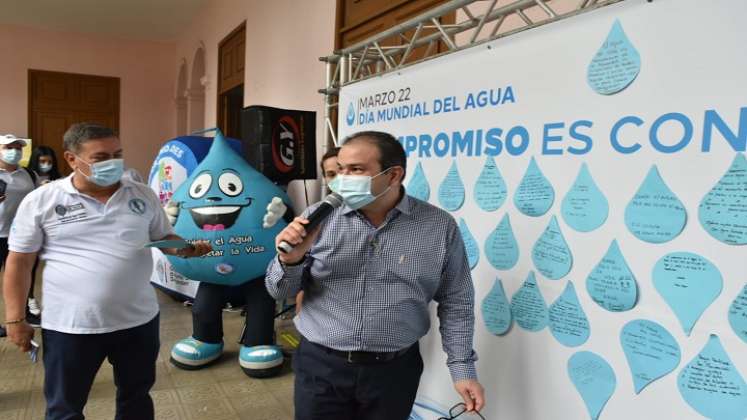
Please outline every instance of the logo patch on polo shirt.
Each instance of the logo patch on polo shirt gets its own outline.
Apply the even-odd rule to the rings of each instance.
[[[84,207],[82,203],[76,203],[68,206],[62,205],[57,205],[54,209],[60,223],[63,224],[77,221],[85,218],[87,214]]]
[[[147,207],[145,201],[139,198],[134,198],[129,201],[128,205],[131,211],[136,214],[141,215],[145,213]]]

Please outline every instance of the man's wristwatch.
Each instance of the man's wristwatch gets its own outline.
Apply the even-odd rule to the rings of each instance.
[[[292,267],[296,266],[301,265],[305,262],[306,258],[306,256],[303,257],[303,258],[298,261],[294,263],[286,263],[281,260],[278,257],[278,260],[283,268],[288,267]]]

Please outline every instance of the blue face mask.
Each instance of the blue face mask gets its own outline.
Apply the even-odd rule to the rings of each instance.
[[[352,209],[357,210],[371,203],[390,190],[390,186],[380,194],[374,196],[371,191],[372,179],[387,172],[391,167],[374,176],[360,175],[350,175],[338,174],[328,185],[331,190],[341,196],[345,204]]]
[[[115,184],[120,181],[124,171],[124,161],[120,158],[103,161],[90,164],[79,157],[77,158],[89,165],[91,175],[86,175],[81,172],[88,180],[101,187],[107,187]]]
[[[6,148],[8,149],[3,149],[1,155],[0,153],[0,158],[6,163],[10,165],[17,165],[22,158],[22,152],[20,149],[10,148]]]

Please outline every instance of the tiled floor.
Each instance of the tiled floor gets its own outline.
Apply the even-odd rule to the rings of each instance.
[[[236,342],[243,324],[241,314],[224,312],[225,352],[221,360],[210,367],[199,371],[184,371],[176,368],[168,362],[171,347],[178,340],[191,334],[191,310],[159,293],[161,308],[161,349],[157,367],[157,381],[151,392],[155,405],[157,419],[170,420],[184,419],[189,420],[284,420],[293,418],[293,376],[287,359],[282,373],[277,377],[259,380],[247,377],[241,370],[237,360],[239,347]],[[43,370],[42,363],[32,364],[27,357],[4,339],[0,339],[0,420],[40,420],[44,418],[45,400],[42,392]],[[113,383],[111,366],[105,361],[97,376],[85,410],[86,418],[92,420],[109,420],[113,419],[115,388]]]

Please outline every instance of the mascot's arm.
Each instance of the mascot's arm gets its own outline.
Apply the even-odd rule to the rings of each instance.
[[[271,228],[284,216],[288,209],[289,208],[285,205],[280,197],[274,197],[268,205],[267,208],[267,212],[263,218],[263,228]]]

